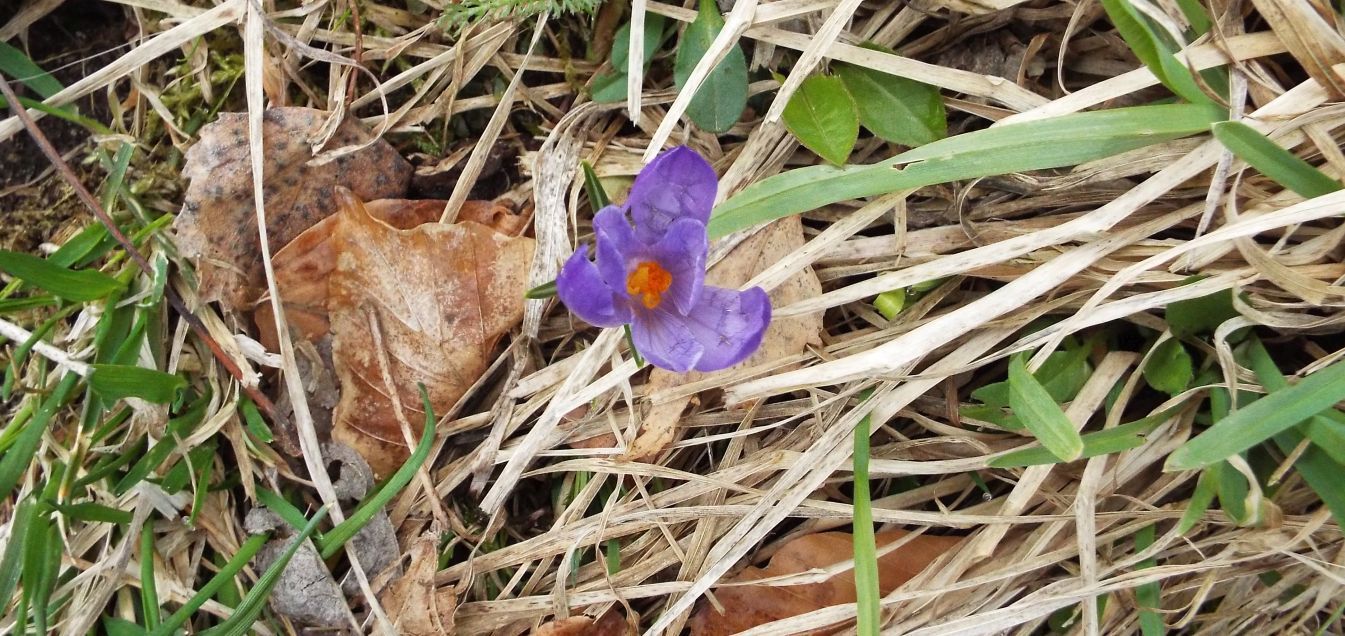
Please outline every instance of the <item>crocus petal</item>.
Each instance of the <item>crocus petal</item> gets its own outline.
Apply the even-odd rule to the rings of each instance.
[[[699,299],[705,276],[705,263],[708,250],[708,241],[705,224],[693,219],[679,219],[671,224],[662,238],[651,250],[653,258],[660,266],[671,274],[671,284],[663,298],[664,303],[671,301],[681,315],[686,315]]]
[[[635,309],[631,330],[632,340],[639,354],[655,366],[681,373],[692,369],[705,352],[703,345],[699,342],[682,316],[661,309],[651,310]]]
[[[692,149],[681,146],[662,153],[640,171],[631,188],[627,203],[635,223],[635,234],[646,244],[656,243],[675,220],[683,218],[695,219],[703,223],[708,222],[717,190],[717,176],[708,162]]]
[[[603,278],[614,291],[624,291],[632,259],[644,250],[644,246],[636,240],[634,231],[628,220],[624,209],[608,205],[596,214],[593,223],[597,248],[597,267]]]
[[[768,296],[760,287],[754,287],[743,291],[707,286],[702,289],[699,301],[685,317],[685,323],[706,352],[691,367],[698,371],[714,371],[732,366],[748,358],[759,346],[771,318],[771,309]]]
[[[632,315],[624,293],[617,294],[607,285],[595,264],[588,259],[588,245],[581,245],[563,266],[556,280],[557,295],[571,312],[586,322],[599,327],[616,327],[631,321]]]

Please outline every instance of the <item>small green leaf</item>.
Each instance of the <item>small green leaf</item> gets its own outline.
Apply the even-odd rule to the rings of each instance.
[[[1142,446],[1147,439],[1143,436],[1174,415],[1169,410],[1146,418],[1107,429],[1082,435],[1083,450],[1079,458],[1088,458],[1121,452]],[[1009,468],[1060,463],[1060,459],[1044,447],[1031,447],[1006,453],[989,461],[988,465],[993,468]]]
[[[844,82],[836,76],[815,75],[806,79],[791,98],[783,113],[783,120],[788,129],[807,147],[829,162],[838,166],[844,164],[857,140],[859,124],[859,113],[855,99],[846,88]]]
[[[875,307],[885,319],[892,320],[904,310],[906,299],[906,290],[903,288],[885,292],[877,296],[874,302]]]
[[[947,136],[947,120],[946,111],[937,87],[894,75],[848,63],[838,63],[832,66],[856,102],[860,123],[878,137],[894,143],[916,146],[935,141]],[[864,45],[868,48],[887,50],[871,45]]]
[[[1158,345],[1143,369],[1144,380],[1154,389],[1172,395],[1176,395],[1186,390],[1194,377],[1194,365],[1193,360],[1180,341],[1175,338],[1169,338]]]
[[[1150,26],[1146,18],[1126,0],[1102,0],[1103,7],[1119,33],[1142,63],[1166,86],[1174,93],[1193,104],[1209,104],[1214,102],[1201,89],[1185,64],[1177,59],[1173,53],[1176,44],[1171,44],[1161,31]]]
[[[1276,391],[1227,416],[1171,454],[1164,468],[1169,471],[1194,469],[1209,465],[1249,448],[1279,433],[1288,429],[1345,399],[1345,363],[1335,363],[1304,378],[1298,383]]]
[[[611,55],[611,70],[595,77],[591,89],[591,95],[594,101],[602,103],[615,103],[625,101],[628,95],[628,75],[630,31],[632,25],[628,22],[619,28],[614,37]],[[662,42],[666,19],[661,15],[650,13],[646,15],[644,27],[644,68],[648,70],[650,63]]]
[[[1194,527],[1201,519],[1208,510],[1215,497],[1217,490],[1217,471],[1220,464],[1216,464],[1202,471],[1187,507],[1179,521],[1178,528],[1178,534],[1184,534]]]
[[[1212,127],[1213,135],[1235,155],[1281,185],[1306,198],[1324,195],[1341,189],[1341,183],[1272,141],[1251,127],[1236,121],[1216,122]]]
[[[153,403],[164,404],[172,402],[176,396],[178,391],[186,386],[186,380],[180,376],[152,369],[129,365],[95,364],[88,380],[91,389],[105,399],[110,401],[130,397],[136,397]]]
[[[688,106],[686,114],[699,127],[712,133],[724,133],[739,120],[747,103],[748,91],[748,76],[746,58],[740,46],[735,43],[723,58],[707,76]],[[677,47],[674,69],[674,84],[680,89],[685,85],[700,60],[705,56],[724,23],[715,0],[700,0],[698,18],[687,27]]]
[[[100,299],[122,288],[123,284],[110,276],[94,270],[71,270],[46,260],[22,253],[0,250],[0,270],[28,283],[46,290],[59,297],[76,302],[87,302]]]
[[[1165,319],[1174,336],[1178,338],[1183,338],[1208,333],[1213,333],[1220,324],[1239,315],[1234,307],[1232,290],[1224,290],[1200,297],[1171,303],[1165,308]],[[1197,281],[1200,277],[1189,277],[1183,284]]]
[[[557,292],[557,282],[553,280],[530,289],[525,292],[525,298],[535,300],[550,298],[556,296]]]
[[[1080,435],[1063,411],[1046,390],[1028,370],[1021,354],[1012,358],[1009,367],[1010,405],[1016,415],[1028,429],[1035,435],[1045,448],[1062,461],[1073,461],[1083,454],[1084,445]]]
[[[610,204],[610,198],[593,168],[587,161],[582,161],[581,166],[585,180],[585,190],[590,200],[591,211],[596,214],[599,211]]]

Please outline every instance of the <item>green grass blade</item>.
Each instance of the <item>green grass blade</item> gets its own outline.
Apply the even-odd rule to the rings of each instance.
[[[327,509],[324,505],[303,528],[300,532],[291,539],[285,551],[271,564],[245,596],[228,619],[219,625],[201,632],[202,636],[242,636],[249,631],[260,613],[269,595],[288,563],[299,549],[315,531],[318,525],[326,517]]]
[[[1159,31],[1150,26],[1145,17],[1126,0],[1102,0],[1102,4],[1113,24],[1134,53],[1157,78],[1174,93],[1191,103],[1200,104],[1212,103],[1211,98],[1202,91],[1188,68],[1173,55],[1173,48]]]
[[[1321,196],[1341,189],[1341,184],[1313,166],[1245,124],[1235,121],[1216,122],[1211,128],[1214,136],[1236,156],[1281,185],[1306,198]]]
[[[87,302],[100,299],[125,287],[121,282],[103,273],[92,270],[71,270],[46,260],[22,253],[0,250],[0,269],[9,274],[27,283],[43,289],[59,297],[76,302]]]
[[[1145,106],[1072,114],[1048,119],[995,127],[954,136],[922,146],[877,164],[845,167],[815,166],[788,171],[753,184],[718,207],[707,228],[714,239],[753,225],[847,200],[966,179],[1073,165],[1176,138],[1208,131],[1210,125],[1227,117],[1222,109],[1207,105],[1178,104]]]
[[[1161,636],[1166,633],[1166,628],[1161,615],[1157,610],[1161,609],[1161,588],[1159,582],[1150,582],[1136,587],[1135,591],[1137,604],[1139,608],[1139,622],[1142,636]],[[1147,549],[1154,543],[1156,530],[1152,524],[1139,530],[1134,537],[1134,543],[1137,553]],[[1140,570],[1157,566],[1156,559],[1151,558],[1140,562],[1136,565],[1136,569]]]
[[[20,50],[4,42],[0,42],[0,72],[9,77],[17,79],[44,99],[50,98],[64,88],[62,84],[46,71],[39,66]]]
[[[168,617],[149,633],[153,636],[170,636],[185,623],[223,586],[232,582],[234,578],[266,543],[269,538],[269,534],[260,534],[248,538],[240,547],[237,553],[178,610]]]
[[[152,630],[159,625],[161,618],[160,604],[155,580],[154,557],[154,543],[155,539],[152,524],[147,523],[142,527],[140,548],[141,601],[144,618],[145,628]]]
[[[1082,456],[1084,445],[1080,435],[1063,411],[1047,391],[1027,369],[1022,356],[1015,356],[1009,364],[1010,406],[1023,424],[1035,435],[1045,448],[1062,461],[1073,461]]]
[[[585,190],[589,199],[591,211],[596,214],[600,210],[610,204],[610,198],[597,175],[590,164],[586,161],[582,161],[581,166],[584,176]]]
[[[13,445],[0,458],[0,497],[8,498],[29,466],[50,420],[67,401],[80,378],[73,373],[66,373],[25,426]]]
[[[1156,428],[1158,424],[1172,416],[1172,411],[1166,411],[1159,414],[1111,428],[1082,435],[1083,450],[1079,458],[1088,458],[1130,450],[1142,446],[1146,440],[1144,435]],[[1010,452],[991,460],[988,465],[993,468],[1009,468],[1060,463],[1061,459],[1045,447],[1033,447]]]
[[[1219,463],[1202,471],[1198,479],[1196,487],[1178,525],[1178,533],[1183,535],[1195,526],[1208,510],[1214,500],[1217,490],[1217,472]]]
[[[87,378],[91,389],[109,402],[128,397],[137,397],[153,403],[164,404],[174,401],[178,391],[186,387],[186,380],[180,376],[142,367],[127,365],[93,364],[93,373]]]
[[[853,505],[854,509],[853,532],[854,574],[857,598],[857,633],[866,636],[877,636],[881,626],[881,594],[879,583],[876,540],[873,520],[869,481],[870,437],[871,417],[865,416],[856,427],[854,434],[853,461]]]
[[[29,527],[37,513],[37,505],[30,495],[19,504],[13,516],[8,538],[3,555],[0,559],[0,599],[11,599],[20,578],[24,552],[24,542],[22,538],[26,536]]]
[[[1187,470],[1206,466],[1254,446],[1288,429],[1345,399],[1345,363],[1336,363],[1311,374],[1295,385],[1283,387],[1214,423],[1211,427],[1175,451],[1166,462],[1165,470]]]
[[[412,454],[399,470],[391,477],[387,483],[365,502],[347,519],[325,534],[324,546],[321,552],[324,559],[332,556],[385,506],[409,483],[419,468],[426,460],[434,443],[434,433],[435,417],[425,386],[419,385],[426,416],[424,427],[419,443]]]

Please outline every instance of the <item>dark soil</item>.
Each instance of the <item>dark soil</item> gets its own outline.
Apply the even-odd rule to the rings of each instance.
[[[50,167],[49,162],[25,132],[0,142],[0,220],[5,229],[0,234],[0,249],[33,252],[40,243],[49,240],[64,228],[80,222],[87,214],[70,189]],[[55,11],[32,25],[26,34],[8,43],[22,50],[41,67],[49,71],[64,85],[68,86],[124,54],[129,24],[123,9],[116,5],[95,0],[68,0]],[[40,128],[63,155],[75,152],[67,158],[78,173],[88,172],[80,167],[91,133],[80,126],[49,116],[39,120]],[[105,122],[109,115],[106,92],[98,91],[73,105],[80,113]],[[18,11],[19,0],[0,0],[0,23]],[[39,97],[21,84],[8,79],[20,96]]]

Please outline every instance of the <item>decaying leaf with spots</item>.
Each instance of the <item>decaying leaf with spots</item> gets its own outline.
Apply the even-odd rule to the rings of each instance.
[[[411,562],[405,574],[389,586],[379,597],[380,603],[396,628],[396,633],[408,636],[433,636],[454,634],[454,612],[456,608],[456,596],[452,586],[436,587],[434,579],[438,563],[437,540],[434,534],[428,533],[415,540],[411,547],[410,556]]]
[[[175,223],[180,250],[196,262],[200,297],[208,302],[217,300],[237,311],[248,307],[264,284],[251,171],[246,113],[226,113],[202,129],[200,141],[187,152],[182,175],[190,181],[182,210]],[[351,154],[316,166],[311,144],[317,141],[328,114],[312,108],[273,108],[265,111],[263,129],[263,169],[268,241],[272,250],[279,250],[306,229],[334,212],[333,188],[344,185],[366,200],[404,196],[412,168],[389,144],[379,140]],[[372,135],[355,121],[342,122],[326,147],[333,148],[367,143]]]
[[[330,328],[334,338],[333,361],[342,388],[334,418],[334,438],[358,450],[381,477],[396,469],[409,455],[407,436],[416,436],[425,417],[416,384],[424,383],[436,413],[446,412],[484,372],[497,340],[520,322],[534,244],[531,238],[506,236],[471,220],[453,224],[429,223],[401,231],[372,217],[359,200],[344,191],[338,192],[340,216],[333,238],[337,262],[329,280]]]
[[[722,585],[715,590],[716,598],[725,610],[721,613],[704,600],[700,604],[690,620],[691,636],[724,636],[747,630],[757,626],[831,606],[856,602],[853,568],[846,567],[821,582],[795,585]],[[764,568],[748,567],[730,580],[735,584],[831,568],[854,558],[852,534],[839,532],[825,532],[799,537],[788,542],[775,554]],[[881,594],[887,594],[915,576],[942,554],[957,545],[962,537],[918,535],[884,555],[881,548],[908,536],[904,529],[877,533],[879,587]],[[840,626],[807,633],[828,634],[838,631]]]
[[[336,269],[337,257],[332,239],[338,220],[338,216],[330,216],[307,229],[273,255],[273,266],[287,321],[294,336],[316,342],[329,332],[327,305],[330,275]],[[447,202],[442,200],[381,199],[364,203],[369,215],[395,228],[404,230],[439,220]],[[458,213],[458,220],[477,222],[510,236],[520,236],[527,220],[503,205],[485,201],[466,201]],[[254,317],[261,342],[272,352],[278,349],[273,310],[265,295],[259,302]]]
[[[660,369],[652,370],[645,391],[656,398],[642,417],[640,432],[628,448],[627,459],[647,461],[674,441],[678,423],[692,396],[677,397],[667,400],[657,400],[657,392],[708,378],[730,374],[736,369],[773,363],[803,353],[807,346],[820,344],[822,313],[772,320],[756,353],[735,367],[711,373],[696,372],[680,374]],[[802,225],[799,216],[791,216],[776,221],[741,243],[707,273],[706,284],[736,289],[804,244]],[[786,306],[821,294],[821,285],[811,267],[806,267],[770,292],[772,307]]]

